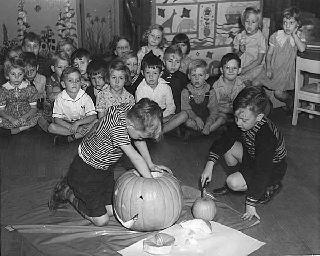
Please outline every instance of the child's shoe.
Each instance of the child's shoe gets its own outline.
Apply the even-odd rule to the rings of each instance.
[[[274,196],[275,196],[281,191],[282,187],[282,183],[280,182],[276,184],[268,187],[265,193],[262,198],[258,200],[258,203],[263,204],[267,203],[272,200]]]
[[[67,203],[67,201],[64,195],[64,194],[69,187],[68,186],[66,177],[62,177],[58,182],[53,189],[49,199],[48,204],[49,211],[51,211],[52,212],[57,210],[61,204]]]
[[[54,138],[53,142],[55,146],[64,145],[69,143],[68,136],[56,135]]]

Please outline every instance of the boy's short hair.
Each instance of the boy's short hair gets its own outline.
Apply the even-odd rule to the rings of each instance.
[[[183,55],[181,49],[178,45],[169,45],[171,46],[167,47],[164,53],[164,59],[166,59],[169,55],[174,54],[176,54],[182,58]]]
[[[162,129],[162,110],[156,102],[151,100],[148,98],[143,98],[138,102],[128,111],[127,116],[129,120],[133,122],[135,129],[145,132],[149,133],[151,138],[153,138],[157,140],[160,138]],[[157,123],[160,123],[160,128],[159,126],[155,126],[155,121],[160,121]]]
[[[269,103],[269,100],[267,95],[263,87],[261,86],[253,86],[251,85],[246,87],[241,91],[239,93],[233,102],[233,108],[234,112],[241,108],[245,108],[249,107],[249,109],[257,115],[261,113],[264,113],[264,111]]]
[[[261,29],[263,24],[262,23],[262,15],[260,10],[254,6],[250,6],[250,7],[245,8],[243,12],[242,13],[241,18],[241,22],[242,26],[245,26],[245,22],[248,15],[252,13],[253,14],[255,14],[258,18],[258,28]]]
[[[26,66],[28,65],[32,67],[36,67],[38,66],[38,62],[37,57],[34,53],[30,52],[23,52],[23,54],[21,56],[24,61]]]
[[[57,50],[58,52],[62,51],[61,49],[64,45],[68,45],[68,44],[73,46],[75,50],[76,47],[74,43],[74,40],[72,38],[66,37],[68,38],[65,38],[59,41],[57,46]]]
[[[31,42],[37,42],[40,46],[41,42],[41,39],[39,35],[33,32],[29,32],[25,33],[25,34],[22,41],[22,45],[24,46],[27,40]]]
[[[158,68],[160,72],[163,70],[163,64],[162,60],[158,57],[154,55],[152,51],[148,52],[143,58],[141,62],[141,67],[144,72],[146,68]]]
[[[89,76],[92,76],[100,74],[102,75],[104,80],[106,80],[106,76],[108,68],[108,64],[105,60],[101,59],[97,59],[93,60],[89,63],[87,68],[87,72]]]
[[[179,33],[175,35],[172,40],[171,44],[174,45],[178,44],[179,43],[185,43],[187,46],[187,50],[186,54],[190,54],[189,53],[191,49],[190,40],[186,34],[184,33]]]
[[[61,79],[60,80],[64,82],[65,82],[65,79],[69,76],[67,75],[74,73],[78,73],[81,77],[81,74],[78,68],[70,66],[69,66],[65,68],[61,75]]]
[[[198,68],[202,68],[205,69],[206,73],[208,73],[208,65],[206,61],[202,59],[195,59],[191,61],[188,66],[187,73],[190,74],[191,72],[192,71]]]
[[[226,54],[222,57],[222,58],[220,62],[221,68],[225,67],[223,66],[225,65],[231,60],[236,60],[238,64],[239,69],[241,66],[241,60],[237,54],[233,53],[228,53]]]
[[[8,60],[10,58],[9,54],[14,51],[15,52],[20,52],[18,57],[21,57],[21,55],[23,52],[22,47],[19,45],[15,45],[11,47],[11,49],[10,47],[6,53],[5,59]]]
[[[71,62],[73,63],[76,58],[80,59],[84,57],[88,59],[89,60],[91,59],[91,55],[89,51],[87,49],[83,48],[79,48],[73,52],[71,56]]]
[[[123,60],[119,59],[115,59],[109,63],[106,76],[106,80],[109,82],[110,81],[111,71],[114,70],[121,71],[125,72],[125,82],[126,84],[130,84],[131,82],[130,70],[129,69],[126,65]]]
[[[50,62],[51,66],[55,66],[58,62],[60,60],[64,60],[68,62],[68,64],[70,64],[70,60],[68,54],[64,52],[59,52],[57,53],[52,55],[51,58]]]
[[[129,51],[129,52],[125,54],[123,58],[122,58],[125,63],[128,59],[134,58],[138,59],[137,52],[135,51]]]
[[[282,17],[287,19],[294,18],[297,22],[299,27],[301,27],[302,23],[301,21],[300,10],[296,7],[292,7],[285,9],[282,13]]]
[[[20,68],[25,74],[26,65],[23,59],[21,58],[12,58],[10,59],[5,61],[4,64],[4,73],[5,77],[9,77],[8,76],[10,72],[13,68]]]

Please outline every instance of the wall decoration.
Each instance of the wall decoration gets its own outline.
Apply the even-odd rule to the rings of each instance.
[[[77,38],[77,30],[76,13],[75,8],[71,6],[71,5],[70,1],[67,1],[63,9],[59,11],[58,18],[56,25],[59,39],[72,38],[75,43],[76,46]]]
[[[211,74],[215,74],[218,70],[221,57],[232,50],[231,45],[236,34],[240,32],[240,26],[239,19],[244,9],[249,6],[254,6],[260,9],[262,0],[212,0],[154,0],[155,16],[155,22],[160,25],[164,25],[164,35],[169,43],[176,33],[186,33],[190,40],[191,48],[190,57],[197,58],[203,58],[208,62]]]
[[[217,18],[216,25],[217,29],[216,36],[216,40],[215,44],[218,46],[223,45],[229,45],[232,43],[233,39],[238,32],[239,34],[240,28],[240,18],[242,13],[246,7],[250,6],[254,6],[260,9],[260,1],[245,1],[241,2],[223,2],[217,3]]]

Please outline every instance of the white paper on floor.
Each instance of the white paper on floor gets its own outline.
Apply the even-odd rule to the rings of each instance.
[[[175,237],[175,242],[169,255],[174,256],[213,256],[211,255],[220,256],[231,256],[235,255],[238,256],[247,255],[260,248],[265,243],[246,235],[241,232],[218,223],[211,221],[212,232],[211,234],[199,233],[194,233],[189,229],[183,228],[180,224],[176,224],[164,230],[160,231],[160,233],[166,233]],[[117,252],[125,256],[136,256],[140,255],[145,256],[151,255],[143,251],[143,239],[128,247]]]

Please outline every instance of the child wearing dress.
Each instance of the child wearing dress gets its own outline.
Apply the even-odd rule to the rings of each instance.
[[[138,58],[138,73],[140,73],[141,67],[141,63],[144,56],[152,50],[153,54],[163,60],[163,53],[164,55],[163,48],[164,41],[163,32],[163,27],[157,24],[155,24],[150,26],[148,30],[143,34],[143,37],[142,42],[146,45],[141,47],[137,54]]]
[[[106,77],[106,79],[109,85],[106,89],[102,92],[97,101],[96,111],[98,112],[98,117],[99,119],[105,116],[109,107],[124,104],[131,106],[135,105],[135,100],[133,95],[128,92],[124,87],[125,83],[130,83],[130,74],[129,70],[122,60],[114,60],[109,63],[108,70]]]
[[[83,137],[90,131],[97,119],[95,108],[92,100],[81,88],[81,75],[78,69],[74,67],[67,67],[63,72],[61,76],[61,83],[64,89],[57,97],[54,103],[53,112],[52,116],[55,121],[49,125],[48,130],[50,133],[57,134],[54,138],[54,145],[70,142]]]
[[[307,48],[298,30],[298,29],[301,24],[300,17],[300,13],[298,9],[294,7],[292,7],[283,11],[283,30],[279,30],[270,36],[269,47],[266,58],[266,66],[257,78],[255,79],[254,84],[261,84],[274,92],[274,97],[285,103],[288,109],[291,110],[293,106],[293,99],[288,91],[293,90],[295,81],[295,60],[298,49],[301,53]]]
[[[50,210],[53,211],[57,209],[61,203],[70,202],[81,215],[97,226],[103,226],[108,224],[110,216],[113,216],[112,202],[114,183],[113,167],[125,152],[137,171],[143,177],[152,178],[150,171],[164,172],[163,170],[170,171],[167,167],[154,164],[150,156],[145,139],[149,138],[158,139],[161,134],[162,111],[156,102],[144,98],[133,106],[125,104],[110,107],[107,111],[106,116],[100,120],[90,134],[84,138],[78,149],[78,153],[71,164],[68,172],[65,178],[58,182],[54,189],[48,204]],[[135,148],[131,143],[132,139]]]
[[[239,75],[241,71],[241,61],[239,57],[234,53],[228,53],[222,57],[221,61],[221,65],[220,72],[221,70],[221,75],[217,81],[212,85],[216,93],[218,104],[218,116],[214,123],[211,126],[211,131],[214,131],[227,122],[227,120],[233,120],[233,111],[232,107],[233,101],[239,93],[245,86]]]
[[[8,81],[0,87],[0,124],[1,130],[5,129],[10,130],[10,134],[16,134],[28,129],[36,125],[39,115],[37,112],[37,91],[35,87],[30,85],[30,83],[24,80],[26,66],[24,61],[19,58],[11,59],[4,63],[4,70],[5,76]]]
[[[106,79],[108,68],[108,64],[105,60],[101,59],[95,59],[97,60],[92,60],[89,64],[87,68],[87,72],[94,90],[94,95],[97,101],[93,103],[98,103],[100,95],[108,88],[108,84],[106,84]]]
[[[182,53],[182,57],[181,61],[180,70],[181,71],[186,74],[187,74],[187,69],[189,65],[189,63],[193,60],[187,55],[189,54],[191,49],[189,37],[184,33],[177,33],[173,38],[171,44],[174,45],[178,45],[181,49]]]
[[[216,93],[206,81],[208,79],[209,75],[207,71],[207,62],[201,59],[197,59],[190,62],[188,69],[188,75],[190,82],[185,89],[184,88],[181,94],[181,110],[188,112],[188,119],[185,124],[185,125],[193,130],[199,131],[207,136],[211,131],[211,127],[214,123],[217,117],[218,113],[218,109]]]
[[[236,35],[233,42],[234,52],[240,56],[241,62],[241,72],[240,76],[244,82],[254,80],[261,71],[263,67],[263,63],[264,57],[266,53],[266,40],[261,31],[262,23],[262,18],[260,10],[259,10],[254,7],[247,7],[244,11],[241,17],[241,21],[244,28],[242,32]]]
[[[126,54],[130,52],[131,48],[130,44],[130,40],[127,38],[123,36],[120,36],[115,38],[114,47],[114,53],[115,57],[123,58]]]
[[[283,136],[275,124],[269,119],[263,113],[268,103],[268,98],[263,88],[258,86],[250,86],[243,89],[238,95],[233,103],[233,107],[235,115],[235,121],[223,135],[216,141],[211,146],[208,160],[201,176],[201,182],[203,186],[212,180],[212,173],[214,166],[220,158],[224,158],[227,168],[228,176],[226,182],[228,186],[214,190],[214,195],[222,194],[226,194],[230,189],[234,191],[246,191],[245,212],[242,217],[244,219],[250,219],[255,215],[259,220],[260,218],[256,210],[256,205],[268,202],[279,192],[282,186],[281,181],[285,174],[287,168],[286,157],[286,150]]]
[[[38,73],[39,66],[35,54],[30,52],[26,52],[22,54],[26,67],[26,72],[25,76],[27,81],[33,86],[37,89],[38,94],[37,99],[37,106],[39,110],[43,110],[43,105],[46,98],[46,77]]]
[[[65,38],[58,42],[57,50],[57,54],[58,53],[64,52],[68,57],[70,59],[72,54],[76,49],[75,44],[74,46],[74,41],[70,38]]]
[[[144,77],[143,76],[140,71],[138,74],[138,60],[137,53],[132,51],[128,52],[123,58],[123,60],[126,65],[129,69],[130,71],[131,83],[126,83],[125,85],[125,89],[134,96],[135,96],[135,93],[138,86],[142,81]]]

